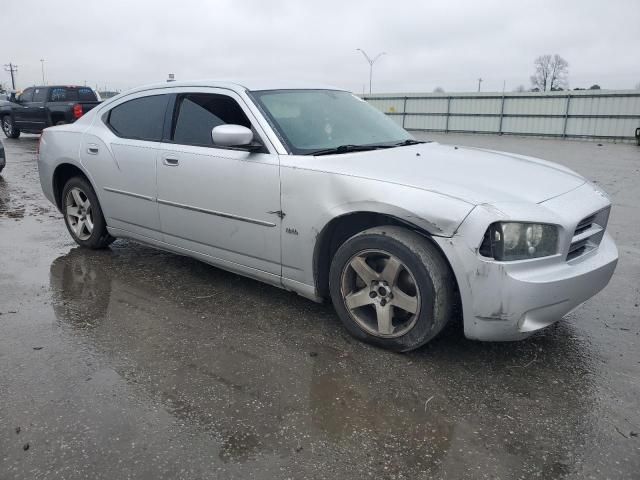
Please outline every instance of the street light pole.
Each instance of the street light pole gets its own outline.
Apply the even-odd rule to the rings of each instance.
[[[40,59],[41,63],[42,77],[42,81],[43,85],[47,84],[45,82],[44,63],[45,61],[44,59]]]
[[[359,48],[355,49],[361,52],[370,66],[369,79],[369,94],[373,93],[372,92],[372,78],[373,66],[374,64],[381,56],[386,55],[386,52],[382,52],[378,54],[373,58],[369,57],[369,55],[363,50]]]

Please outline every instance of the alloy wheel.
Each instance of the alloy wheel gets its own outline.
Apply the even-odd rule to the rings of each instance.
[[[90,200],[84,191],[75,187],[68,191],[65,201],[65,213],[68,224],[75,235],[79,240],[85,240],[89,239],[93,231],[94,225],[93,217]]]
[[[6,136],[9,137],[12,135],[13,131],[13,126],[11,120],[9,116],[5,116],[2,120],[2,128]]]
[[[413,328],[419,316],[421,303],[419,287],[412,272],[398,257],[381,250],[365,250],[354,255],[344,266],[341,277],[341,292],[344,303],[351,316],[359,326],[372,335],[380,337],[390,338],[402,336]]]

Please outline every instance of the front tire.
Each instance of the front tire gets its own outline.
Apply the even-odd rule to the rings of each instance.
[[[353,336],[365,342],[393,351],[404,352],[418,348],[432,339],[443,329],[454,312],[455,302],[455,280],[446,259],[436,246],[424,237],[405,228],[394,226],[385,226],[370,229],[353,236],[340,247],[333,258],[330,271],[330,291],[333,303],[344,325]]]
[[[10,115],[6,115],[2,118],[1,123],[2,129],[6,137],[9,138],[15,139],[19,138],[20,134],[21,133],[19,129],[15,127],[14,121]]]
[[[81,246],[92,249],[103,249],[115,240],[109,235],[104,217],[95,192],[87,180],[82,177],[72,177],[65,185],[62,195],[62,210],[67,228],[75,242]]]

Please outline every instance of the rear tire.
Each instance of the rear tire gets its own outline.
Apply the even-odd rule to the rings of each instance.
[[[333,258],[330,271],[330,292],[335,309],[348,331],[355,337],[365,342],[393,351],[404,352],[418,348],[434,338],[445,326],[453,314],[456,302],[454,277],[447,261],[438,248],[426,238],[405,228],[394,226],[384,226],[369,229],[350,238],[338,250]]]
[[[9,138],[15,139],[19,138],[20,134],[21,133],[19,129],[15,127],[14,121],[10,115],[6,115],[2,117],[1,122],[2,129],[6,137]]]
[[[96,249],[104,248],[111,244],[115,239],[109,235],[104,217],[95,192],[87,180],[83,177],[73,177],[65,184],[62,194],[61,207],[67,229],[76,243],[85,248]]]

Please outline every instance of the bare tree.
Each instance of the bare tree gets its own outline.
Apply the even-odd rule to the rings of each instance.
[[[536,69],[535,74],[530,77],[532,85],[540,91],[555,90],[559,90],[567,84],[568,69],[569,63],[558,54],[554,55],[546,54],[540,56],[535,59],[534,64]]]
[[[516,87],[514,91],[516,92],[520,92],[521,93],[526,91],[526,87],[525,89],[524,85],[520,85]]]
[[[437,87],[432,91],[435,93],[444,93],[444,89],[441,87]]]

